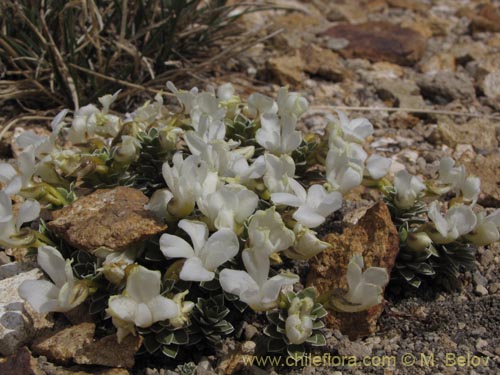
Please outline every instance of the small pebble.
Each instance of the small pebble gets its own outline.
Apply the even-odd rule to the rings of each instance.
[[[480,350],[488,346],[488,342],[487,341],[480,338],[479,338],[476,343],[476,346],[475,346],[477,350]]]
[[[477,285],[475,289],[475,294],[479,296],[484,296],[488,295],[488,290],[482,285]]]

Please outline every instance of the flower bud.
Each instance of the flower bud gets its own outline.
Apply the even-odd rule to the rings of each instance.
[[[406,241],[409,248],[415,251],[422,251],[428,248],[432,243],[432,241],[428,234],[424,232],[418,232],[414,233],[408,233],[407,239]]]
[[[123,135],[122,138],[122,142],[120,146],[119,146],[115,155],[115,160],[121,163],[125,164],[129,164],[133,162],[137,159],[139,151],[141,147],[140,143],[135,137]]]

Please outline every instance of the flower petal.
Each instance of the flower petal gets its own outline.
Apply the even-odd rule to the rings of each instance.
[[[428,217],[431,219],[439,233],[444,237],[446,237],[449,229],[447,221],[441,214],[440,211],[437,201],[433,201],[429,206],[428,213]]]
[[[388,282],[389,280],[389,276],[386,269],[385,268],[377,267],[368,267],[363,273],[362,278],[365,283],[373,284],[381,287],[385,286]]]
[[[235,233],[231,229],[223,228],[213,234],[208,240],[199,255],[203,262],[204,266],[207,270],[213,271],[226,262],[238,254],[239,250],[239,242]]]
[[[271,194],[271,200],[277,205],[286,205],[294,207],[298,207],[302,205],[304,203],[297,196],[292,194],[286,193],[275,193]]]
[[[366,163],[366,167],[371,177],[376,180],[380,179],[388,173],[392,163],[392,160],[381,156],[376,154],[372,154],[368,159]]]
[[[158,271],[152,271],[142,266],[137,266],[132,269],[127,278],[126,293],[136,301],[146,303],[158,295],[159,295],[161,286],[161,273]]]
[[[193,257],[186,260],[181,271],[179,276],[181,280],[190,281],[199,281],[197,282],[206,281],[210,281],[214,279],[215,273],[210,271],[205,268],[201,260],[197,257]]]
[[[25,280],[20,286],[18,290],[19,295],[31,305],[35,311],[41,314],[45,314],[52,311],[55,311],[58,305],[57,300],[59,292],[59,288],[47,280]]]
[[[242,252],[242,259],[246,269],[248,273],[259,286],[261,286],[265,283],[267,279],[269,274],[270,264],[269,256],[267,252],[260,251],[257,249],[249,250],[247,249]]]
[[[306,206],[302,206],[297,209],[293,215],[293,218],[305,226],[309,228],[314,228],[320,225],[325,221],[325,217],[319,214],[312,209]]]
[[[19,231],[21,226],[26,222],[30,222],[34,220],[39,217],[40,211],[40,205],[38,201],[32,200],[26,200],[21,206],[17,215],[16,226],[17,231]]]
[[[207,241],[208,235],[208,229],[206,224],[202,222],[198,221],[186,220],[184,219],[179,222],[178,227],[184,230],[190,237],[193,244],[194,252],[198,257],[200,251],[204,246]]]
[[[154,322],[153,320],[153,316],[152,312],[149,307],[146,303],[137,303],[136,306],[134,317],[134,322],[136,326],[144,328],[151,326]]]
[[[280,291],[283,286],[295,284],[299,281],[299,277],[294,274],[284,273],[275,276],[266,281],[263,285],[261,289],[261,300],[263,304],[269,304],[274,302],[278,297]]]
[[[109,298],[107,311],[111,316],[116,317],[124,321],[131,322],[135,322],[135,315],[137,306],[137,302],[130,298],[125,296],[119,295],[114,295]]]
[[[189,243],[180,237],[168,234],[163,234],[160,238],[160,249],[165,257],[176,258],[189,258],[195,256],[194,250]]]
[[[179,315],[179,308],[177,304],[172,300],[168,298],[158,295],[146,304],[152,313],[154,323],[155,322],[162,321],[168,319],[173,318]]]
[[[225,292],[237,295],[244,303],[251,304],[259,300],[259,294],[260,288],[252,277],[246,272],[237,270],[223,269],[219,275],[219,280],[222,288]]]
[[[67,282],[65,270],[66,268],[66,262],[59,251],[53,247],[49,246],[43,246],[38,248],[37,262],[41,267],[49,276],[55,284],[56,286],[61,287]]]
[[[148,210],[152,212],[158,217],[163,219],[166,218],[168,211],[168,204],[173,197],[173,194],[169,190],[165,189],[161,189],[154,192],[150,199],[148,204],[144,207]]]
[[[351,259],[348,265],[346,277],[348,286],[350,291],[354,290],[361,283],[362,277],[362,265],[359,264],[359,255],[355,254]]]

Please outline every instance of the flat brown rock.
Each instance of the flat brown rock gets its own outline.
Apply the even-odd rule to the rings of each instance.
[[[71,362],[73,357],[78,350],[92,342],[95,330],[95,323],[81,323],[81,324],[65,328],[47,337],[37,339],[31,346],[32,349],[35,354],[46,356],[51,361],[62,364],[66,364]]]
[[[168,227],[162,223],[149,211],[143,207],[148,203],[148,198],[139,190],[126,187],[118,187],[113,189],[104,189],[98,190],[87,196],[80,198],[72,204],[54,212],[55,219],[48,223],[48,228],[60,236],[71,245],[82,250],[92,250],[102,246],[119,251],[123,250],[130,246],[145,240],[149,237],[164,231]]]
[[[348,291],[346,278],[347,266],[353,254],[359,254],[363,256],[365,267],[384,267],[389,274],[395,262],[399,249],[399,237],[396,228],[392,222],[387,206],[381,201],[369,209],[356,225],[346,228],[341,235],[337,234],[327,234],[323,240],[331,244],[330,248],[322,252],[311,261],[309,273],[307,279],[307,285],[316,287],[320,293],[330,290],[342,289]],[[377,321],[383,309],[383,305],[379,304],[365,311],[354,313],[346,313],[334,311],[330,311],[326,318],[327,326],[333,329],[338,329],[351,339],[368,335],[375,332]]]
[[[135,354],[139,348],[142,342],[141,336],[134,336],[130,335],[123,339],[121,343],[118,343],[116,335],[111,335],[102,338],[94,342],[83,347],[76,352],[74,358],[75,363],[86,365],[98,365],[110,367],[129,368],[133,368],[135,361]]]
[[[364,58],[373,61],[386,61],[402,65],[412,65],[419,61],[425,52],[426,46],[426,39],[419,33],[411,29],[402,27],[388,22],[368,22],[355,25],[341,24],[334,26],[326,31],[323,36],[339,39],[345,39],[350,43],[338,52],[348,58]]]

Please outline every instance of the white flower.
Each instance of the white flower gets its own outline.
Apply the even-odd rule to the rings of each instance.
[[[252,164],[249,164],[247,160],[244,156],[240,155],[239,157],[235,156],[231,166],[231,170],[236,177],[238,182],[245,185],[256,179],[261,178],[264,174],[266,170],[266,163],[264,154],[260,156],[254,160]],[[238,155],[237,152],[239,149],[232,151],[232,155]]]
[[[145,328],[150,326],[156,322],[173,318],[179,315],[179,309],[176,302],[161,295],[161,275],[159,271],[152,271],[142,266],[137,265],[128,273],[126,288],[123,294],[111,296],[108,303],[109,307],[106,311],[112,318],[113,323],[118,330],[117,335],[119,342],[130,333],[134,333],[134,325],[138,327]]]
[[[28,147],[19,154],[17,161],[17,169],[7,163],[0,163],[0,182],[5,185],[4,191],[9,195],[13,195],[19,193],[24,188],[29,188],[32,184],[32,178],[36,170],[35,151],[34,147]]]
[[[349,290],[342,298],[333,298],[332,302],[335,308],[347,312],[359,312],[367,309],[382,302],[383,287],[388,283],[389,279],[387,272],[384,268],[376,267],[367,268],[363,273],[364,262],[361,255],[355,253],[348,264],[347,275],[347,282]]]
[[[48,136],[39,135],[30,130],[24,132],[15,138],[15,141],[19,148],[23,151],[30,147],[33,151],[36,157],[50,153],[54,149],[56,140],[63,126],[65,125],[64,120],[68,112],[66,109],[58,113],[51,122],[52,133]]]
[[[452,191],[457,194],[460,193],[466,201],[474,203],[476,202],[480,192],[480,179],[472,176],[467,177],[465,167],[461,165],[455,167],[455,162],[452,158],[444,157],[440,160],[439,171],[439,177],[431,187],[434,192],[438,194],[443,194]]]
[[[275,193],[271,194],[271,200],[278,205],[287,205],[299,208],[293,213],[293,218],[302,224],[310,228],[316,227],[322,224],[329,215],[340,208],[342,204],[342,195],[338,192],[327,193],[323,186],[318,184],[310,186],[307,192],[301,184],[294,180],[290,180],[290,184],[295,194],[283,193]]]
[[[470,206],[462,205],[451,207],[443,218],[437,201],[433,201],[430,205],[428,211],[428,216],[433,223],[433,225],[427,225],[427,233],[435,243],[442,244],[446,244],[452,242],[461,236],[469,233],[475,228],[477,221],[476,215],[475,215]]]
[[[22,176],[18,172],[11,164],[4,162],[0,163],[0,181],[4,186],[3,191],[8,195],[13,195],[18,193],[22,189],[23,185],[22,180]]]
[[[166,86],[174,93],[185,108],[186,113],[189,113],[191,121],[190,124],[194,129],[195,133],[206,142],[217,139],[224,140],[226,129],[224,121],[226,109],[220,106],[218,100],[213,93],[207,92],[198,93],[197,90],[191,90],[189,93],[177,90],[170,81]],[[221,94],[227,94],[227,88],[222,88]]]
[[[134,112],[125,114],[125,122],[136,122],[143,131],[152,126],[156,121],[161,119],[162,115],[163,103],[163,99],[162,95],[158,94],[154,97],[154,102],[147,101],[145,104],[138,108]]]
[[[480,212],[480,213],[476,215],[477,219],[477,224],[475,228],[469,233],[464,236],[466,240],[471,242],[477,246],[485,246],[497,241],[500,240],[500,209],[487,216],[486,216],[484,212]]]
[[[223,228],[214,233],[209,237],[209,232],[206,224],[198,221],[192,221],[183,219],[179,222],[178,226],[186,232],[191,237],[192,246],[183,239],[179,237],[168,234],[163,234],[160,239],[160,248],[164,256],[172,258],[187,258],[180,273],[180,279],[188,281],[211,281],[215,276],[214,271],[221,265],[236,256],[239,250],[239,243],[236,234],[230,229]]]
[[[402,170],[396,173],[394,181],[394,188],[396,192],[396,196],[395,201],[396,206],[401,209],[409,209],[414,205],[416,200],[418,196],[426,187],[420,179],[416,176],[410,175],[406,170]]]
[[[242,228],[242,223],[254,212],[257,207],[258,201],[258,196],[253,192],[241,185],[235,184],[228,184],[223,186],[219,189],[203,198],[198,201],[198,206],[200,210],[206,217],[210,227],[219,229],[224,228],[228,228],[238,233]]]
[[[193,155],[197,156],[207,164],[209,170],[217,172],[220,176],[226,176],[230,175],[231,160],[232,158],[229,144],[223,140],[213,140],[208,143],[195,133],[190,131],[185,134],[184,139],[187,144],[190,151]]]
[[[242,253],[242,258],[247,272],[238,270],[224,269],[220,272],[219,279],[222,288],[226,292],[237,295],[241,301],[247,303],[254,311],[263,311],[268,310],[276,306],[277,300],[282,287],[286,285],[290,285],[300,281],[297,275],[286,273],[279,274],[268,279],[270,264],[270,259],[259,252],[244,250]]]
[[[381,156],[376,154],[372,154],[366,161],[366,168],[369,174],[374,180],[378,180],[384,177],[388,173],[392,163],[392,160]]]
[[[284,254],[291,259],[304,260],[310,259],[324,250],[331,246],[329,243],[321,241],[316,237],[316,232],[315,232],[299,223],[295,223],[294,230],[296,240],[292,247],[286,250],[285,250]]]
[[[256,116],[269,113],[274,114],[278,112],[278,106],[276,102],[271,98],[262,94],[258,93],[252,93],[248,98],[248,110],[249,114],[253,117],[258,117]]]
[[[338,116],[338,120],[334,119],[332,123],[329,125],[330,129],[330,138],[333,134],[337,134],[341,130],[343,140],[350,142],[363,143],[367,137],[373,134],[373,125],[365,118],[358,118],[351,120],[349,120],[345,113],[341,111],[337,111]]]
[[[165,181],[173,196],[172,198],[168,193],[163,192],[161,196],[155,195],[153,202],[154,207],[159,207],[161,197],[168,199],[168,212],[175,217],[180,218],[190,215],[194,208],[196,200],[202,192],[207,194],[215,190],[214,176],[210,177],[210,173],[206,162],[202,161],[197,156],[191,155],[184,159],[182,157],[182,153],[178,152],[172,157],[173,167],[169,166],[168,162],[163,163],[162,172]]]
[[[0,245],[4,247],[20,247],[29,245],[34,239],[34,237],[25,235],[27,234],[22,232],[21,227],[24,223],[32,221],[39,217],[40,210],[40,206],[38,202],[34,200],[26,200],[20,207],[16,217],[14,214],[11,199],[3,190],[0,190]]]
[[[462,196],[465,200],[466,201],[475,204],[479,196],[480,192],[480,185],[481,183],[480,178],[472,176],[468,176],[460,188],[462,195]]]
[[[154,192],[149,201],[144,207],[154,213],[158,218],[165,219],[171,219],[171,216],[168,210],[168,206],[170,202],[174,197],[172,193],[167,189],[159,189]]]
[[[285,322],[285,332],[288,339],[292,344],[302,344],[311,336],[313,329],[313,322],[310,315],[314,305],[313,300],[309,297],[301,298],[295,297],[291,302],[288,312],[288,316]]]
[[[286,114],[279,116],[277,114],[267,113],[260,116],[261,128],[257,129],[255,140],[268,151],[278,155],[285,154],[291,154],[294,150],[298,148],[302,140],[302,132],[295,130],[297,120],[296,117]]]
[[[306,98],[305,98],[296,92],[288,92],[288,89],[286,87],[282,87],[278,92],[277,97],[278,113],[282,116],[286,115],[291,116],[297,118],[305,112],[308,108],[309,104]]]
[[[121,252],[115,251],[104,247],[100,247],[92,252],[96,257],[104,259],[100,269],[97,270],[102,272],[107,280],[116,285],[119,285],[124,279],[126,275],[126,268],[134,263],[139,253],[139,248],[130,248]]]
[[[38,247],[37,261],[41,268],[47,273],[54,283],[44,280],[28,280],[23,282],[19,288],[19,295],[24,299],[39,313],[44,315],[50,312],[66,312],[74,308],[84,302],[87,297],[89,292],[88,288],[82,280],[75,279],[70,260],[65,260],[57,249],[49,246]]]
[[[250,223],[248,227],[248,234],[250,246],[254,251],[261,251],[269,256],[273,253],[287,249],[292,245],[295,239],[294,233],[286,227],[280,215],[273,206],[265,211],[260,210],[255,213],[250,220]]]
[[[364,162],[367,156],[361,146],[353,143],[350,144],[342,142],[337,146],[331,147],[327,155],[326,166],[326,171],[327,181],[331,184],[333,189],[339,191],[343,194],[358,186],[362,183],[364,171]]]
[[[124,135],[121,138],[121,143],[118,147],[115,154],[114,159],[119,162],[125,164],[129,164],[135,161],[138,157],[141,148],[141,144],[138,139],[132,136]]]
[[[232,99],[234,95],[235,90],[231,83],[225,83],[218,87],[217,92],[217,97],[222,101],[227,101]]]
[[[293,192],[289,184],[290,180],[292,180],[295,174],[295,161],[288,155],[281,155],[280,157],[270,154],[265,154],[266,169],[263,180],[266,187],[270,193],[287,192]]]
[[[109,107],[116,98],[119,92],[117,92],[111,96],[109,95],[99,98],[99,100],[103,106],[103,110],[99,110],[96,106],[92,104],[82,107],[75,112],[71,126],[68,130],[68,139],[74,144],[81,144],[96,136],[109,137],[113,137],[117,136],[122,126],[119,117],[108,113]]]
[[[189,114],[192,109],[195,105],[195,101],[198,94],[198,88],[196,87],[192,88],[189,92],[184,90],[178,90],[172,82],[168,81],[166,85],[169,90],[175,95],[184,108],[184,113]]]

